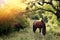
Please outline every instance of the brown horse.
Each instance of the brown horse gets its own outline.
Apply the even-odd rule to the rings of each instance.
[[[34,34],[36,30],[38,27],[40,31],[40,33],[42,29],[42,34],[45,35],[46,33],[46,28],[45,24],[43,20],[40,21],[34,21],[33,26],[33,30]]]
[[[20,23],[16,22],[15,24],[14,22],[14,26],[17,31],[21,30],[19,29],[24,29],[24,28]]]

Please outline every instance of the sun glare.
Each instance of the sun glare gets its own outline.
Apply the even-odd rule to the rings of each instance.
[[[0,7],[4,7],[7,3],[7,0],[0,0]]]
[[[12,16],[17,16],[13,14],[18,14],[18,13],[27,11],[25,10],[27,6],[25,3],[30,1],[32,0],[0,0],[0,19],[3,18],[7,17],[5,18]],[[22,14],[23,13],[21,13],[21,14]]]
[[[26,7],[26,4],[20,0],[0,0],[0,19],[2,17],[6,17],[7,16],[8,17],[10,15],[18,14],[18,12],[24,12]]]

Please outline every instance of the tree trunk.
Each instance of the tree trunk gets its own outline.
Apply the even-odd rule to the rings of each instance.
[[[57,16],[57,20],[58,19],[60,18],[60,10],[58,10],[55,15]]]

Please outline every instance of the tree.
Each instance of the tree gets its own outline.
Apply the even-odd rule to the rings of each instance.
[[[28,10],[29,8],[33,8],[34,5],[35,7],[37,3],[39,5],[43,7],[41,8],[42,7],[32,10],[27,11],[29,12],[39,10],[44,10],[50,12],[51,12],[57,16],[57,20],[58,19],[60,18],[60,0],[46,0],[48,1],[44,0],[36,0],[34,1],[28,3],[29,6],[25,9]],[[43,8],[44,4],[48,4],[47,5],[49,4],[55,11],[55,12],[49,9],[48,10]],[[57,4],[56,6],[54,3],[55,1]]]

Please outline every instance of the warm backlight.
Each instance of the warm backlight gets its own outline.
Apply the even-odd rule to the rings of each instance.
[[[0,0],[0,19],[3,18],[1,19],[7,18],[11,16],[14,16],[14,14],[17,14],[21,12],[24,12],[26,7],[25,0]]]
[[[25,10],[27,6],[27,5],[24,3],[29,2],[34,0],[0,0],[0,19],[4,19],[2,20],[6,19],[16,16],[17,14],[23,14],[20,12],[25,12],[27,10]],[[19,16],[20,16],[21,15],[19,15]]]

